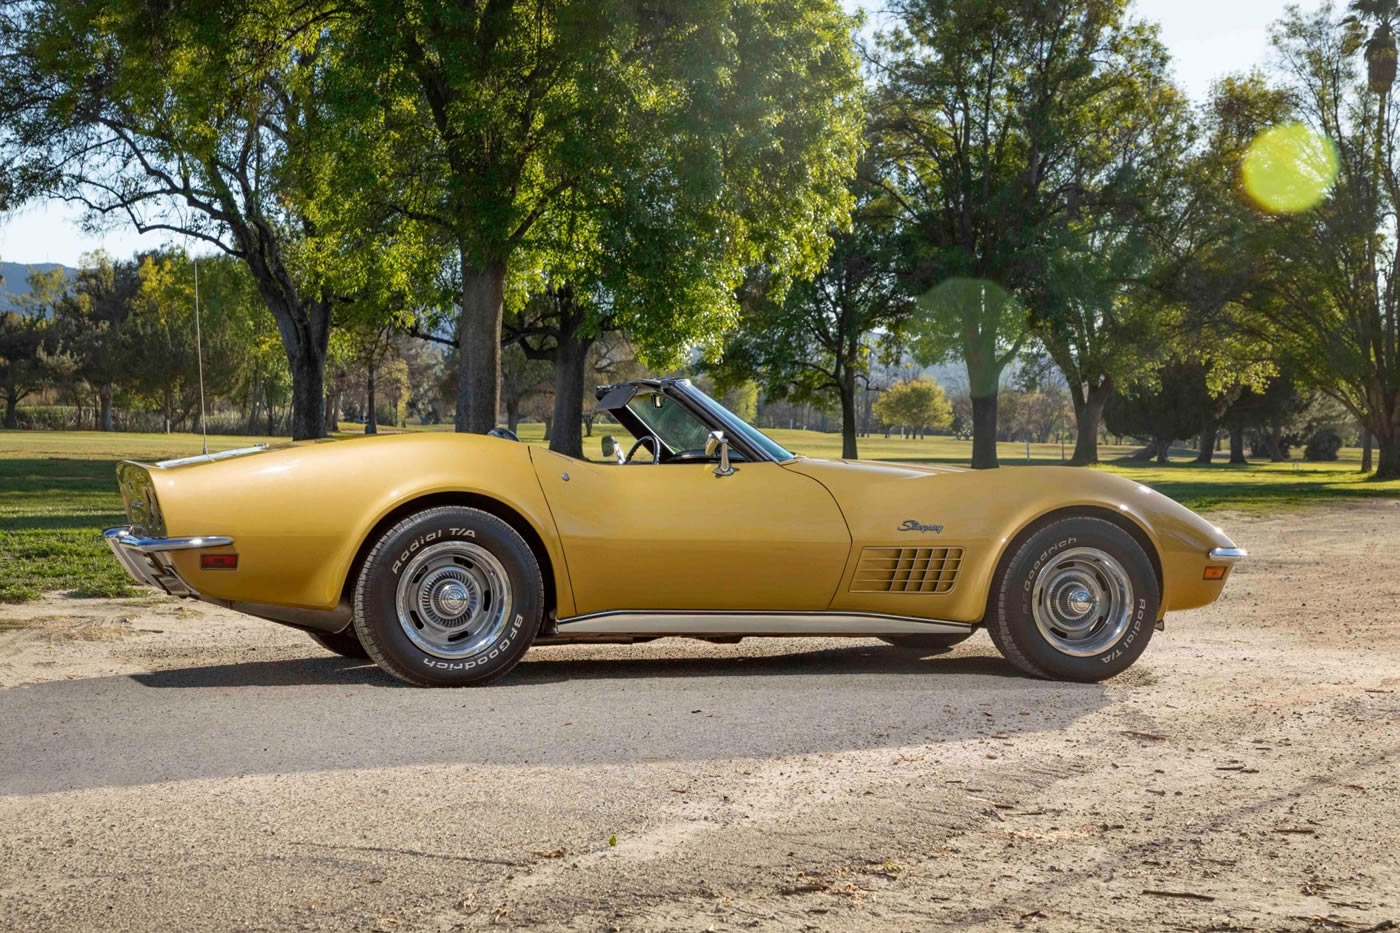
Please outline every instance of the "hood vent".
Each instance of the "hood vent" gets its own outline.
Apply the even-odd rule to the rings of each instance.
[[[963,547],[864,547],[850,590],[856,593],[902,593],[945,594],[953,588],[963,555]]]

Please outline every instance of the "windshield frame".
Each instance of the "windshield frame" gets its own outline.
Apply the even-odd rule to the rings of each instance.
[[[676,394],[699,408],[700,414],[705,415],[717,422],[726,430],[726,438],[741,448],[747,448],[759,458],[781,463],[796,460],[797,456],[742,419],[694,385],[689,379],[663,381],[662,388],[670,387],[679,390]]]

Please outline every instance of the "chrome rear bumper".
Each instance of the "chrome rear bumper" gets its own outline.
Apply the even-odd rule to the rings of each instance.
[[[108,529],[103,532],[104,539],[122,566],[136,583],[159,587],[171,595],[199,597],[199,593],[179,575],[168,556],[171,551],[231,546],[233,539],[225,536],[204,536],[171,538],[141,536],[133,526],[122,526]]]

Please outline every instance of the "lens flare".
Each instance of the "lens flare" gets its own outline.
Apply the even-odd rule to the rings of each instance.
[[[1249,146],[1241,165],[1241,180],[1248,197],[1261,209],[1274,213],[1298,213],[1316,206],[1328,192],[1336,178],[1339,166],[1337,153],[1330,140],[1301,124],[1291,123],[1273,127],[1259,134]]]

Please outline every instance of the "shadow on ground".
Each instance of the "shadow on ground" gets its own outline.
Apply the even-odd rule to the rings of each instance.
[[[695,677],[714,678],[768,676],[850,676],[859,673],[885,675],[973,674],[1013,678],[1021,676],[1000,657],[979,655],[918,657],[876,647],[835,648],[766,656],[648,657],[549,657],[558,645],[533,649],[496,687],[540,685],[571,681]],[[180,668],[132,675],[134,681],[151,688],[197,688],[356,684],[416,689],[383,673],[371,662],[336,658],[316,657],[275,661],[262,661]]]
[[[444,690],[404,688],[370,665],[323,657],[184,668],[140,675],[57,682],[0,691],[0,795],[253,774],[388,767],[433,763],[567,766],[782,756],[956,741],[1007,730],[1056,730],[1110,702],[1102,686],[1051,683],[1020,678],[999,658],[962,649],[956,654],[921,659],[873,646],[832,648],[759,656],[732,654],[674,658],[651,646],[634,646],[601,656],[550,655],[571,649],[536,648],[507,678],[486,689]]]

